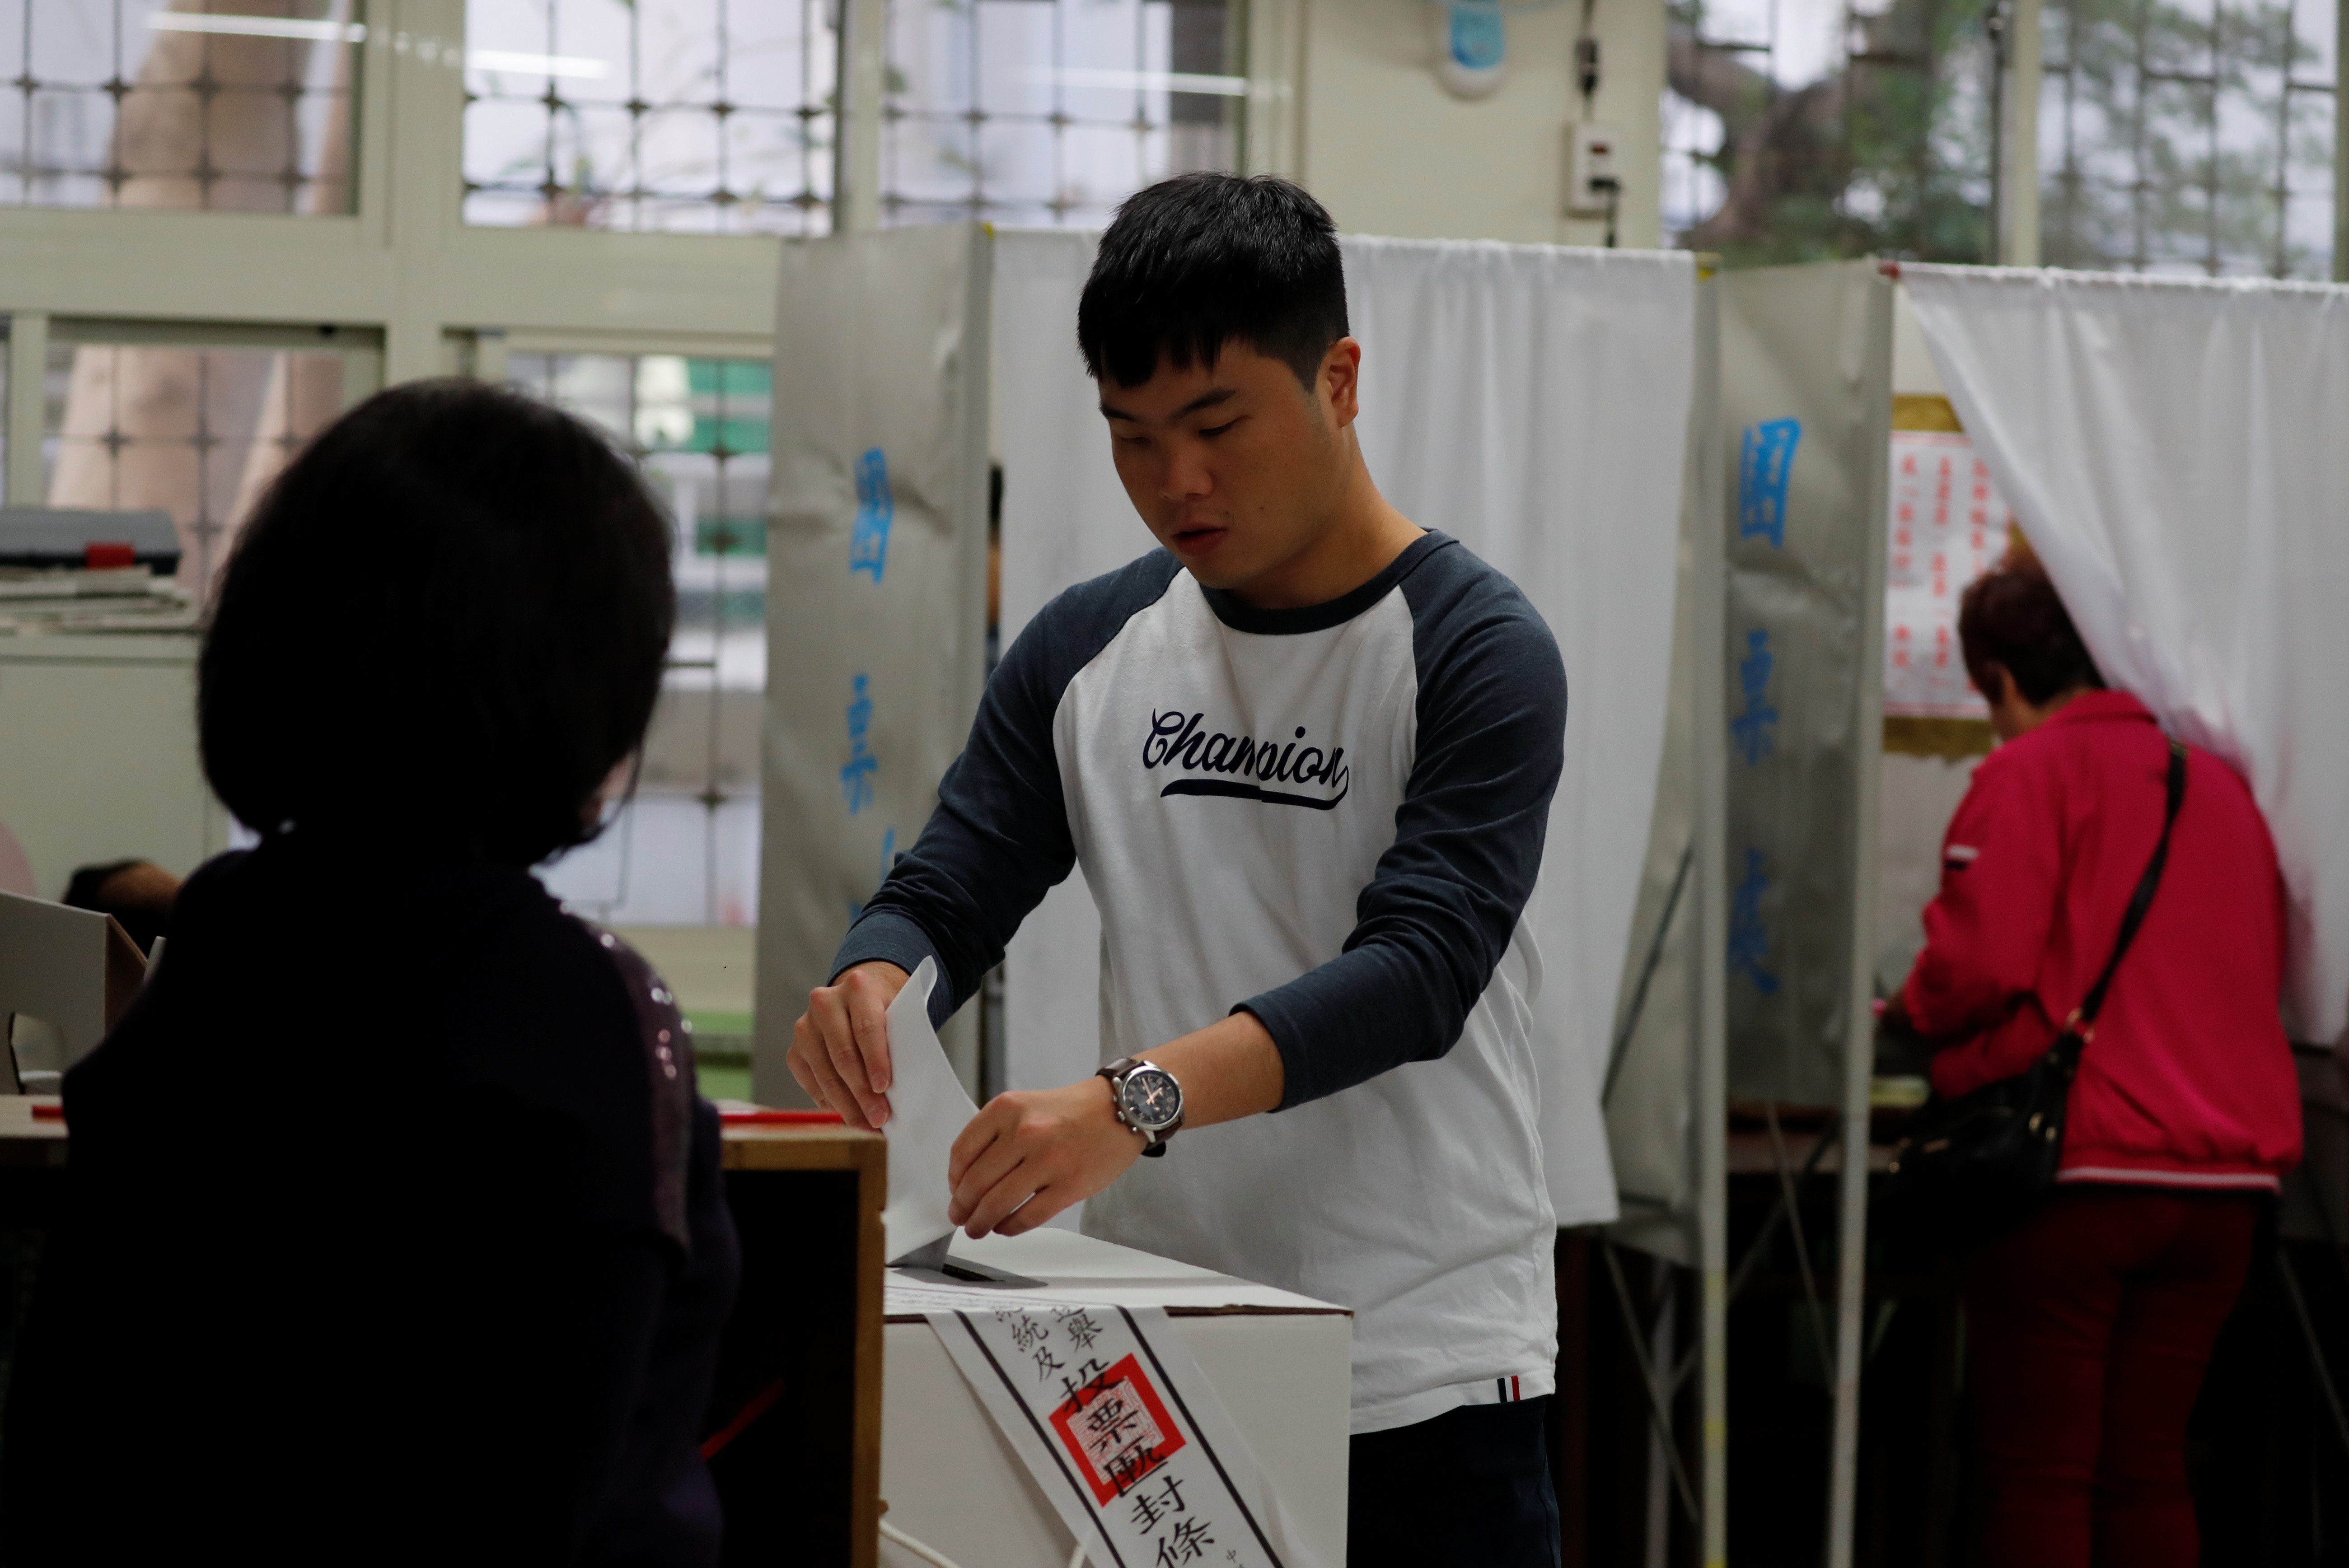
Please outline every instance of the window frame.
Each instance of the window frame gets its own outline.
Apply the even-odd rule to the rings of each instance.
[[[205,325],[234,340],[240,328],[333,328],[380,346],[383,385],[464,369],[456,347],[498,333],[575,335],[583,347],[626,343],[634,352],[771,351],[781,237],[466,226],[460,213],[465,0],[369,0],[359,77],[353,212],[313,215],[40,208],[0,208],[0,309],[13,319],[10,355],[18,356],[51,317]],[[7,417],[12,436],[27,428],[14,381]],[[30,429],[38,432],[37,377]]]
[[[782,236],[467,226],[461,220],[465,0],[366,0],[355,132],[356,202],[351,213],[314,215],[11,207],[0,210],[0,313],[17,320],[16,342],[39,338],[47,316],[336,330],[381,346],[380,384],[490,368],[471,350],[478,344],[562,341],[576,348],[703,355],[771,354]],[[888,0],[843,0],[840,77],[846,98],[837,143],[835,226],[852,230],[877,226],[881,49]],[[1292,84],[1301,46],[1300,0],[1241,0],[1249,89],[1239,156],[1249,171],[1282,172],[1294,161]],[[7,429],[38,433],[37,377],[29,427],[13,380]]]
[[[462,221],[466,0],[363,0],[351,169],[356,198],[348,213],[298,214],[0,207],[0,315],[7,343],[5,499],[19,505],[44,495],[45,372],[51,338],[233,348],[334,348],[344,356],[347,402],[396,382],[452,374],[503,382],[512,353],[660,355],[772,362],[777,289],[785,236],[471,226]],[[841,0],[841,110],[835,138],[833,229],[851,232],[878,227],[886,0]],[[1248,86],[1237,156],[1248,172],[1291,172],[1296,163],[1304,0],[1237,0]]]

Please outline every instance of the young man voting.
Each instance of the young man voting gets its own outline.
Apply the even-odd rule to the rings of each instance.
[[[884,1009],[926,955],[940,961],[930,1010],[941,1021],[977,989],[1024,916],[1080,862],[1103,920],[1103,1069],[1079,1084],[993,1099],[953,1145],[951,1214],[970,1236],[1026,1232],[1083,1199],[1091,1234],[1348,1305],[1354,1317],[1350,1563],[1555,1565],[1558,1527],[1542,1434],[1555,1358],[1554,1219],[1541,1169],[1530,1007],[1540,965],[1523,922],[1561,768],[1567,681],[1553,637],[1518,589],[1451,538],[1414,526],[1373,485],[1354,434],[1361,348],[1349,334],[1340,253],[1326,211],[1288,182],[1199,173],[1164,181],[1129,199],[1104,236],[1078,313],[1078,335],[1126,492],[1160,548],[1052,600],[1002,657],[927,826],[857,919],[795,1031],[789,1065],[804,1088],[856,1127],[885,1120],[891,1076]]]

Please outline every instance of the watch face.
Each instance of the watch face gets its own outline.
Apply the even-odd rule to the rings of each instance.
[[[1154,1130],[1172,1124],[1181,1113],[1182,1097],[1180,1087],[1173,1076],[1163,1069],[1146,1064],[1133,1070],[1123,1080],[1121,1099],[1131,1121],[1139,1128]]]

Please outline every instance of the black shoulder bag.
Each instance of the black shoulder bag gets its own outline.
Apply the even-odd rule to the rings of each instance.
[[[1979,1240],[2020,1220],[2054,1187],[2061,1159],[2070,1089],[2116,971],[2141,924],[2160,880],[2186,784],[2187,749],[2174,738],[2168,741],[2166,812],[2162,832],[2125,915],[2112,954],[2090,990],[2045,1051],[2022,1074],[1991,1083],[1955,1099],[1930,1104],[1898,1149],[1889,1169],[1884,1204],[1896,1223],[1930,1225],[1959,1244]]]

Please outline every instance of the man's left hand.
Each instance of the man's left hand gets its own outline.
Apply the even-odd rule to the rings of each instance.
[[[948,1173],[952,1195],[948,1217],[974,1239],[991,1233],[1015,1235],[1037,1228],[1065,1209],[1105,1189],[1142,1155],[1143,1140],[1117,1119],[1112,1109],[1110,1085],[1096,1076],[1068,1087],[1047,1090],[1006,1092],[993,1099],[965,1129],[951,1149]]]

